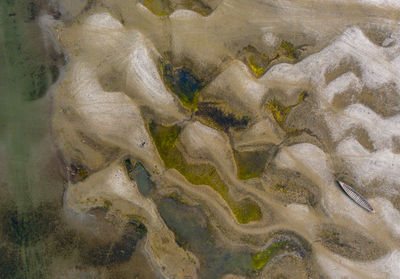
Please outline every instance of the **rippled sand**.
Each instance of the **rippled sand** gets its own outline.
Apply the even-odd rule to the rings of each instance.
[[[398,177],[400,170],[400,37],[398,21],[399,4],[395,1],[264,1],[235,0],[205,1],[152,0],[135,1],[109,0],[89,1],[61,0],[50,3],[52,14],[42,14],[39,20],[45,37],[69,58],[52,93],[52,132],[68,173],[68,180],[64,197],[64,207],[68,221],[86,230],[97,209],[103,212],[96,220],[114,228],[96,231],[98,239],[126,240],[130,234],[123,231],[132,224],[137,248],[146,258],[120,257],[114,261],[88,261],[73,269],[62,261],[51,266],[80,276],[90,271],[98,278],[128,278],[145,263],[147,267],[137,278],[400,278],[400,185]],[[365,197],[375,210],[372,214],[354,203],[339,187],[335,180],[344,181]]]

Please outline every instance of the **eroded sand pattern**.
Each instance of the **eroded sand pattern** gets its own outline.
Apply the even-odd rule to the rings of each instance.
[[[400,7],[397,1],[333,1],[165,0],[100,0],[96,1],[60,0],[48,4],[57,16],[42,14],[39,22],[46,36],[69,59],[53,89],[52,118],[53,135],[69,173],[63,207],[69,219],[85,227],[96,210],[101,210],[106,220],[122,231],[129,224],[145,232],[136,238],[152,273],[144,273],[135,278],[364,278],[400,278],[400,31],[398,17]],[[87,264],[70,271],[76,278],[92,270],[97,278],[130,278],[130,270],[138,269],[141,261],[128,258],[118,263]],[[350,185],[374,207],[374,214],[364,210],[347,197],[335,182],[339,179]]]

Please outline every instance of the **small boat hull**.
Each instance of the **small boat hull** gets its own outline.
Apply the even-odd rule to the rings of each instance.
[[[370,212],[375,212],[374,208],[373,208],[369,202],[364,199],[361,195],[352,188],[343,182],[339,181],[337,181],[337,182],[346,194],[356,203],[361,207]]]

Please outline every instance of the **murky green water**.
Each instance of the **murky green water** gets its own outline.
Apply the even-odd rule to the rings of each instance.
[[[61,205],[63,180],[61,174],[60,164],[50,140],[49,118],[50,98],[46,93],[49,86],[57,77],[51,74],[57,72],[51,64],[51,60],[44,49],[37,23],[38,2],[5,0],[0,2],[0,160],[1,166],[0,181],[1,251],[4,257],[0,257],[0,278],[44,278],[49,257],[46,253],[49,243],[45,241],[53,229],[58,209]]]
[[[200,278],[220,278],[225,274],[233,273],[236,274],[249,275],[254,274],[250,252],[226,247],[223,243],[219,243],[217,238],[213,231],[214,230],[202,212],[200,208],[186,205],[179,202],[171,198],[165,198],[157,202],[159,212],[169,228],[174,232],[178,244],[192,252],[200,259]]]
[[[30,20],[33,16],[28,12],[29,1],[1,1],[1,21],[0,40],[1,44],[0,71],[0,99],[0,128],[0,136],[2,151],[2,159],[6,164],[6,170],[1,179],[8,184],[8,189],[14,200],[21,209],[33,204],[37,204],[43,197],[36,197],[37,190],[36,186],[45,184],[51,181],[44,181],[44,177],[40,175],[43,167],[52,155],[51,146],[45,143],[50,133],[49,128],[49,96],[44,96],[50,82],[49,60],[44,49],[40,34],[39,28],[36,21]],[[51,176],[52,169],[45,171]]]

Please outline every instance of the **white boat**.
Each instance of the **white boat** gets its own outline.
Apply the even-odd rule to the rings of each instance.
[[[370,212],[375,212],[374,208],[357,192],[349,186],[343,182],[337,180],[338,183],[345,193],[355,202],[360,206],[366,210]]]

